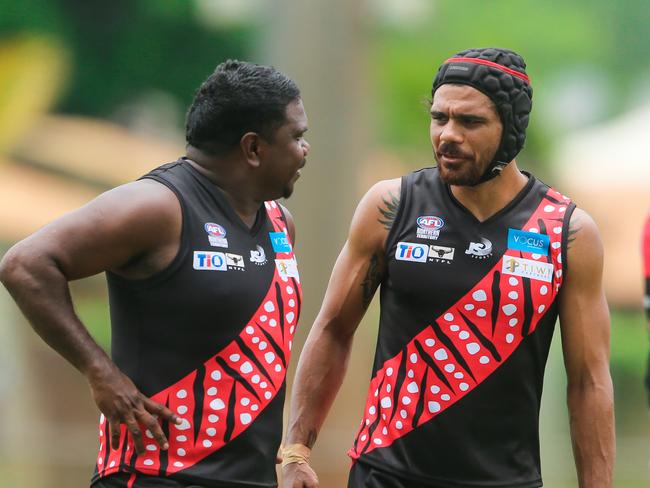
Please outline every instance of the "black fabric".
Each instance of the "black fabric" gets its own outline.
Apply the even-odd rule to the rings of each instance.
[[[141,475],[137,475],[133,481],[132,487],[128,485],[132,475],[127,473],[119,473],[108,477],[100,479],[91,485],[91,488],[207,488],[201,485],[183,483],[172,479]]]
[[[470,62],[455,62],[441,64],[433,83],[431,97],[442,84],[451,83],[469,85],[482,92],[494,102],[503,125],[503,132],[501,142],[492,162],[481,181],[486,181],[499,174],[500,167],[512,161],[524,146],[529,117],[532,107],[532,87],[529,83],[499,68]],[[461,51],[452,58],[473,58],[492,62],[525,75],[526,64],[521,56],[510,50],[495,48],[482,48]]]
[[[268,234],[275,231],[262,204],[255,223],[250,230],[233,210],[220,190],[186,161],[181,160],[161,166],[143,177],[163,183],[175,193],[181,204],[183,219],[181,243],[178,254],[168,268],[146,280],[132,281],[107,273],[112,331],[112,357],[120,369],[129,376],[145,395],[152,396],[196,370],[198,379],[205,369],[203,363],[237,338],[268,292],[275,272],[274,251]],[[285,389],[284,384],[275,397],[248,428],[221,448],[199,461],[171,476],[184,486],[223,486],[277,486],[275,458],[282,436],[282,417]],[[242,255],[245,262],[245,270],[229,270],[225,272],[198,271],[192,267],[194,251],[222,251]],[[226,229],[227,248],[210,245],[205,223],[217,223]],[[259,266],[249,261],[250,252],[260,248],[264,250],[269,262]],[[193,393],[199,406],[204,397],[201,381],[196,381]],[[133,468],[125,461],[119,469],[128,471]]]
[[[556,301],[541,319],[534,332],[525,337],[510,357],[464,398],[427,422],[394,441],[389,446],[375,449],[361,456],[358,460],[412,482],[408,486],[433,485],[446,488],[474,487],[529,488],[541,486],[538,421],[544,371],[557,315]],[[453,305],[499,262],[507,247],[508,228],[520,229],[542,202],[549,188],[531,175],[525,188],[504,209],[481,223],[454,198],[449,189],[440,179],[436,168],[426,168],[403,177],[400,207],[386,243],[387,274],[380,288],[381,312],[373,375],[390,359],[397,356],[424,328]],[[394,259],[399,241],[455,247],[454,261],[418,263]],[[437,216],[445,221],[436,240],[419,239],[416,234],[419,216]],[[482,236],[492,243],[492,254],[480,260],[467,254],[468,243],[481,242]],[[573,207],[571,203],[561,224],[565,234]]]
[[[234,485],[230,482],[222,483],[197,484],[192,482],[185,482],[173,479],[137,474],[133,480],[131,473],[118,473],[105,478],[101,478],[91,484],[91,488],[256,488],[260,485],[246,485],[240,484]],[[131,480],[131,486],[128,485]]]
[[[348,488],[416,488],[412,481],[401,479],[391,474],[372,467],[361,462],[355,462],[351,468],[348,481]],[[427,488],[436,488],[431,485],[426,485]],[[425,485],[416,485],[424,488]]]

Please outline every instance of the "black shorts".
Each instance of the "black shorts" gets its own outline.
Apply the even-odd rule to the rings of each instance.
[[[414,488],[425,487],[425,485],[419,485],[414,481],[401,478],[393,474],[378,469],[358,461],[351,467],[348,483],[348,488]],[[426,485],[426,488],[435,488],[430,485]]]
[[[101,478],[91,485],[91,488],[205,488],[203,486],[191,483],[189,484],[165,478],[154,477],[141,474],[118,473],[107,477]]]

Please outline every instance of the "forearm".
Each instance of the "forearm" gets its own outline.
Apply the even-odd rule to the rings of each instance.
[[[342,337],[329,327],[320,326],[317,320],[310,334],[301,355],[296,374],[293,388],[286,444],[301,444],[312,447],[343,380],[352,346],[352,335]]]
[[[42,339],[82,373],[88,377],[110,360],[105,353],[92,338],[75,313],[71,299],[67,280],[55,262],[44,257],[38,257],[38,262],[29,259],[14,250],[7,253],[0,266],[0,279],[6,287],[29,322]]]
[[[612,482],[615,457],[615,445],[613,391],[610,377],[609,373],[598,381],[591,381],[578,385],[569,385],[568,392],[568,400],[572,441],[575,461],[580,488],[612,488]]]

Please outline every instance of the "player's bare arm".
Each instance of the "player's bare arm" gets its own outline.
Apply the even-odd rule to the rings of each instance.
[[[614,419],[612,382],[609,370],[610,323],[608,309],[602,285],[603,249],[597,228],[590,216],[577,208],[571,218],[568,233],[567,274],[560,300],[560,315],[563,349],[568,381],[567,393],[573,448],[580,488],[611,488],[615,453]]]
[[[299,361],[293,388],[288,431],[285,446],[302,445],[311,449],[344,377],[355,332],[385,273],[384,246],[399,204],[400,179],[381,181],[370,189],[359,204],[353,218],[348,238],[335,264],[321,309],[309,334]],[[290,463],[285,462],[283,486],[290,488],[318,487],[317,477],[308,464]]]
[[[150,400],[140,393],[128,377],[123,375],[102,349],[92,338],[74,311],[67,282],[110,270],[124,277],[138,279],[145,278],[164,268],[173,258],[177,250],[181,225],[180,205],[171,191],[156,182],[143,180],[116,188],[100,196],[85,206],[51,223],[11,248],[0,263],[0,278],[38,334],[87,378],[95,403],[110,423],[112,447],[117,448],[121,423],[126,424],[133,438],[138,452],[144,452],[141,428],[149,429],[162,449],[166,448],[167,440],[156,418],[178,421],[169,409]]]

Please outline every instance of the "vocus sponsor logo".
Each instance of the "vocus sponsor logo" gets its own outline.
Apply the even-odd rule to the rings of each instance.
[[[276,253],[287,253],[291,252],[291,245],[286,234],[282,232],[270,232],[269,237],[271,241],[273,249]]]
[[[548,255],[550,240],[549,235],[531,232],[510,228],[508,231],[508,249],[516,250],[533,253],[541,255]]]

